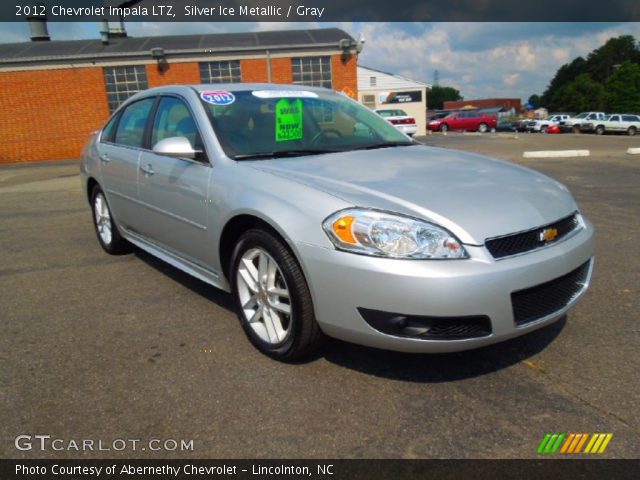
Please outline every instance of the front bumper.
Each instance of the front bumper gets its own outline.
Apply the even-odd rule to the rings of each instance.
[[[398,260],[365,256],[304,244],[296,245],[312,293],[317,321],[326,334],[346,341],[384,349],[408,352],[445,352],[471,349],[513,338],[549,324],[562,317],[585,292],[589,282],[587,277],[583,290],[571,302],[551,314],[521,326],[515,325],[511,294],[561,277],[592,260],[594,249],[594,233],[592,225],[585,221],[585,228],[573,236],[550,246],[524,254],[495,261],[484,246],[465,246],[471,258],[465,260]],[[491,324],[491,334],[477,338],[439,340],[395,336],[377,330],[364,320],[361,312],[369,310],[419,317],[466,318],[489,317]]]

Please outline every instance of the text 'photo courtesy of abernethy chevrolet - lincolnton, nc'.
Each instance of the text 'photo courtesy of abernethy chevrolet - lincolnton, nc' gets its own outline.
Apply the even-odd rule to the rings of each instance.
[[[243,329],[256,348],[274,358],[290,362],[317,351],[329,337],[378,348],[407,352],[447,352],[476,348],[522,335],[560,319],[586,291],[593,270],[594,230],[564,185],[530,169],[479,155],[421,145],[380,116],[346,96],[321,88],[291,85],[231,84],[158,87],[134,95],[115,111],[102,130],[94,133],[82,153],[81,176],[100,244],[110,254],[129,253],[134,245],[207,283],[232,294]]]

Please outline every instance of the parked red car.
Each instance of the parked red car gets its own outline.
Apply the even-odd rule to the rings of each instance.
[[[442,118],[430,121],[427,126],[428,130],[446,132],[450,130],[477,131],[483,133],[491,129],[497,128],[497,121],[496,116],[488,115],[473,111],[466,112],[453,112]]]

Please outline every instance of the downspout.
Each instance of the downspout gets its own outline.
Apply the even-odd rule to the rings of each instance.
[[[266,49],[267,72],[268,78],[268,83],[272,83],[272,77],[271,60],[270,51]]]

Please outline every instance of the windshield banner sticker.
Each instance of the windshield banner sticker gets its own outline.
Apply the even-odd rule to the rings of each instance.
[[[302,99],[291,100],[284,98],[276,103],[275,113],[276,127],[276,142],[298,140],[302,139]]]
[[[263,90],[261,91],[252,91],[253,95],[259,98],[267,99],[274,98],[318,98],[318,95],[316,93],[309,91],[285,90]]]
[[[235,96],[231,92],[225,91],[204,91],[200,93],[201,99],[210,104],[223,106],[232,104],[235,100]]]

